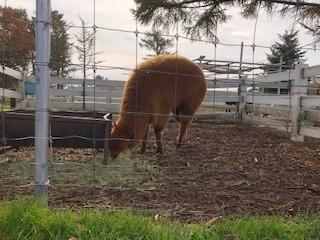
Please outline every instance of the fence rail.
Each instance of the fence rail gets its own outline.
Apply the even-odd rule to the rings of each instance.
[[[261,83],[271,83],[285,81],[293,80],[294,76],[293,77],[294,71],[292,70],[286,70],[286,71],[278,73],[274,73],[266,75],[261,76],[256,78],[255,81],[256,82]]]
[[[303,78],[313,77],[318,76],[320,75],[320,65],[315,65],[317,66],[312,66],[304,69],[302,73],[303,74]]]
[[[124,81],[108,80],[79,79],[51,77],[50,104],[51,108],[55,110],[90,110],[119,112],[119,111],[123,88],[125,83]],[[230,106],[224,104],[231,102],[235,104],[235,103],[239,102],[238,92],[236,90],[239,86],[239,79],[220,78],[215,80],[209,79],[207,81],[208,90],[202,105],[204,107],[212,107],[218,105],[217,109],[230,109]],[[34,99],[28,99],[26,105],[29,108],[34,108]],[[58,89],[57,85],[63,85],[63,89]],[[35,79],[29,76],[29,82]],[[234,90],[229,91],[230,87]]]
[[[21,92],[18,92],[13,90],[0,88],[0,96],[3,97],[10,98],[19,99],[19,100],[23,99],[23,96]]]
[[[9,76],[15,79],[20,80],[22,81],[24,76],[24,74],[22,72],[18,71],[15,70],[2,65],[0,65],[1,71],[2,74],[5,75]]]
[[[246,103],[258,104],[267,105],[281,105],[286,106],[290,105],[290,96],[264,95],[261,96],[257,95],[250,95],[246,97]]]
[[[4,88],[0,88],[0,95],[3,104],[6,99],[10,99],[10,104],[12,108],[16,107],[16,101],[22,101],[24,98],[24,75],[23,73],[7,67],[2,65],[0,65],[0,79],[2,86],[12,85],[11,82],[15,82],[16,83],[14,89]]]
[[[308,83],[311,78],[320,77],[320,65],[309,67],[306,65],[296,65],[295,69],[289,70],[279,73],[275,73],[256,78],[255,81],[255,86],[265,86],[267,84],[273,83],[267,87],[272,88],[281,88],[287,84],[288,94],[284,95],[280,95],[278,90],[277,94],[269,95],[260,95],[260,93],[256,93],[242,92],[243,97],[242,100],[245,104],[245,108],[241,114],[243,117],[243,121],[264,125],[284,131],[291,132],[291,139],[298,141],[303,141],[305,136],[317,138],[320,138],[320,96],[314,95],[308,95],[308,87],[312,88]],[[252,82],[252,80],[245,79],[244,82]]]
[[[284,131],[291,132],[293,140],[303,140],[303,136],[307,136],[320,138],[320,96],[314,95],[307,95],[308,80],[314,77],[320,77],[320,65],[309,67],[306,65],[297,65],[296,68],[277,73],[269,74],[252,78],[245,76],[238,78],[211,78],[207,79],[207,84],[208,90],[198,114],[212,114],[223,111],[231,112],[230,116],[237,116],[240,120],[266,126]],[[52,110],[64,111],[65,110],[88,111],[119,112],[123,89],[125,81],[63,78],[51,77],[50,104]],[[28,109],[35,109],[34,98],[27,96],[28,91],[24,92],[24,86],[19,91],[15,91],[8,89],[0,89],[0,95],[2,91],[6,97],[23,100],[21,106]],[[26,82],[24,74],[6,67],[2,67],[3,73],[22,82],[26,85],[34,84],[34,77],[28,77]],[[267,90],[273,89],[275,93],[271,94]],[[63,86],[62,90],[57,88],[58,85]],[[284,94],[281,90],[285,89]]]

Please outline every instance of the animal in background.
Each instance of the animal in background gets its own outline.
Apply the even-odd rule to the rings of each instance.
[[[309,96],[310,95],[320,95],[320,77],[316,77],[311,80],[311,84],[309,86],[307,90]]]
[[[161,139],[161,135],[168,122],[170,113],[176,114],[176,118],[180,125],[180,132],[177,141],[178,148],[185,139],[188,128],[192,122],[193,116],[203,100],[206,93],[206,82],[201,68],[195,63],[185,57],[173,55],[160,55],[145,61],[138,65],[136,70],[131,74],[124,87],[123,96],[120,109],[120,114],[119,118],[112,128],[108,145],[111,157],[114,158],[120,153],[136,145],[137,143],[142,142],[142,146],[141,151],[145,151],[149,125],[153,126],[157,147],[157,152],[162,153],[163,149]]]

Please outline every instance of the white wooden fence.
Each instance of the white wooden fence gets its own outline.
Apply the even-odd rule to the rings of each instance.
[[[50,101],[50,109],[55,110],[66,110],[87,111],[91,111],[94,109],[98,111],[111,112],[117,112],[119,111],[122,94],[125,81],[105,80],[98,80],[88,79],[84,81],[83,79],[73,79],[51,77]],[[208,108],[216,107],[216,109],[235,109],[235,106],[227,105],[224,103],[229,102],[233,102],[235,103],[239,101],[238,91],[227,91],[227,88],[233,88],[237,89],[239,85],[239,79],[218,79],[215,81],[209,80],[207,84],[208,88],[207,94],[203,102],[203,107],[201,111],[213,112]],[[34,101],[30,98],[27,103],[27,108],[34,108]],[[63,85],[63,89],[58,89],[56,85]],[[85,90],[83,89],[83,85],[85,85]]]
[[[0,65],[0,78],[2,83],[7,82],[5,81],[10,81],[15,80],[13,81],[18,81],[18,85],[16,90],[9,89],[3,88],[0,87],[0,97],[3,98],[11,98],[16,99],[22,101],[24,98],[24,74],[18,71],[12,69],[5,66]]]
[[[244,82],[247,86],[249,85],[261,88],[266,87],[287,87],[289,90],[289,94],[285,95],[268,95],[255,91],[250,92],[246,91],[241,91],[240,106],[243,106],[240,113],[244,122],[245,121],[267,126],[285,131],[290,132],[292,140],[299,141],[303,141],[305,136],[320,138],[320,96],[311,95],[307,95],[307,91],[309,86],[309,80],[320,75],[320,65],[311,67],[304,65],[296,65],[295,70],[288,70],[284,72],[271,74],[253,79],[244,78]]]
[[[311,67],[304,65],[297,65],[295,69],[282,72],[257,77],[254,79],[245,76],[240,79],[222,79],[208,80],[208,88],[206,96],[198,113],[214,114],[224,112],[224,115],[237,116],[240,121],[263,125],[285,131],[290,132],[293,140],[302,141],[305,136],[320,138],[320,96],[312,95],[307,95],[308,81],[311,77],[320,76],[320,65]],[[65,78],[51,78],[50,109],[60,111],[64,110],[89,111],[93,110],[107,112],[115,112],[119,111],[124,81],[100,80],[87,79],[89,80]],[[34,109],[34,97],[26,95],[23,85],[18,92],[6,89],[0,89],[0,96],[2,91],[6,97],[15,98],[22,100],[21,108]],[[24,82],[24,75],[16,71],[7,68],[3,68],[5,74]],[[276,94],[267,94],[263,92],[263,88],[277,88]],[[289,94],[280,94],[280,88],[285,89],[289,89]],[[57,89],[57,84],[62,84],[64,89]],[[28,80],[34,81],[30,76]]]

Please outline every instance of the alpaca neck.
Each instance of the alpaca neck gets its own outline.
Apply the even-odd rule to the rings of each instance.
[[[122,113],[118,122],[118,126],[126,132],[126,135],[130,136],[132,139],[132,136],[135,141],[138,141],[144,138],[145,133],[147,129],[148,123],[147,118],[144,116],[137,116],[133,113],[130,114]]]
[[[119,115],[122,115],[126,117],[130,117],[134,116],[134,113],[148,113],[151,111],[149,102],[150,98],[150,93],[149,95],[147,91],[142,91],[136,87],[138,87],[136,82],[130,83],[130,87],[127,87],[121,103],[121,114]]]

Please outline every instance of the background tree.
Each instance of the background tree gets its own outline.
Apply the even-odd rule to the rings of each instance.
[[[31,74],[33,75],[37,74],[36,73],[35,65],[36,57],[35,45],[31,54]],[[30,27],[30,31],[32,35],[35,39],[36,30],[35,27],[36,29],[36,21],[35,17],[33,17],[31,18]]]
[[[300,15],[300,19],[299,19],[301,24],[314,35],[316,41],[320,41],[320,7],[316,8],[306,8],[304,12]]]
[[[167,29],[171,26],[175,26],[177,22],[180,22],[182,29],[185,33],[193,38],[198,38],[205,37],[211,40],[216,40],[215,31],[216,28],[219,23],[225,22],[231,17],[226,14],[226,9],[236,6],[241,7],[243,17],[252,17],[256,15],[259,8],[263,9],[270,13],[279,12],[284,15],[287,14],[297,14],[297,15],[301,21],[310,21],[315,22],[320,20],[320,3],[308,2],[300,0],[134,0],[137,6],[136,10],[132,10],[135,16],[140,23],[146,25],[151,25],[159,29]]]
[[[68,29],[67,22],[63,18],[63,14],[61,14],[57,11],[52,11],[52,22],[51,45],[51,56],[50,60],[51,66],[51,75],[53,76],[64,77],[73,70],[71,67],[71,61],[72,45],[70,42],[69,34],[67,33]]]
[[[77,42],[73,45],[78,53],[78,58],[80,62],[81,67],[79,68],[82,70],[83,74],[83,79],[84,79],[82,83],[83,91],[83,109],[85,109],[86,88],[85,85],[86,85],[85,81],[87,78],[87,70],[91,68],[92,70],[92,65],[96,64],[96,65],[101,63],[104,61],[96,61],[94,57],[102,52],[94,52],[94,46],[95,34],[93,29],[91,28],[86,28],[86,24],[84,20],[80,17],[81,27],[81,31],[79,35],[75,35],[76,41]],[[103,77],[97,74],[96,79],[101,80],[103,80]]]
[[[302,26],[306,28],[314,37],[315,39],[315,43],[320,41],[320,21],[318,26],[318,24],[311,25],[307,25],[303,23],[302,22]]]
[[[271,46],[271,54],[267,54],[267,58],[270,63],[273,64],[277,64],[281,63],[285,66],[284,69],[289,67],[302,60],[306,52],[302,50],[299,44],[298,35],[298,31],[294,31],[290,32],[286,31],[283,35],[278,35],[280,39],[280,42],[277,42]]]
[[[96,75],[95,79],[98,80],[104,80],[104,77],[101,75]]]
[[[5,8],[0,8],[0,63],[8,67],[18,70],[26,71],[31,64],[32,54],[34,47],[34,38],[31,31],[31,22],[28,18],[26,11],[21,9],[15,9],[9,7]],[[7,88],[17,90],[19,85],[19,80],[0,74],[0,86],[3,88]],[[16,107],[16,98],[10,98],[10,107]],[[6,101],[3,98],[2,101]]]
[[[102,75],[98,75],[100,74],[96,75],[95,79],[98,80],[108,80],[108,77],[106,77]],[[107,88],[107,90],[108,90],[108,89]]]
[[[94,53],[94,30],[91,28],[87,28],[86,25],[85,21],[80,17],[81,25],[81,32],[77,35],[75,35],[76,41],[75,45],[74,46],[78,54],[78,58],[80,62],[81,66],[80,68],[83,72],[83,78],[86,79],[87,77],[87,71],[88,69],[92,69],[92,65],[96,64],[96,65],[100,64],[105,61],[101,60],[98,60],[94,59],[96,55],[96,57],[103,52],[98,52]]]
[[[15,69],[20,70],[26,71],[30,65],[35,44],[34,41],[34,36],[31,30],[31,22],[28,18],[26,11],[21,9],[14,9],[9,7],[7,8],[0,8],[1,15],[0,16],[0,52],[1,62],[3,61],[4,65]]]
[[[142,38],[140,44],[139,42],[140,47],[145,48],[148,50],[152,51],[155,55],[165,54],[169,54],[170,52],[167,50],[174,46],[173,41],[173,39],[167,38],[161,36],[161,32],[154,30],[151,32],[147,32],[147,34],[145,38]]]
[[[93,29],[90,29],[86,28],[86,24],[84,20],[80,17],[81,25],[81,30],[80,34],[75,36],[76,40],[76,42],[74,46],[78,54],[78,58],[81,64],[81,68],[83,72],[83,78],[86,79],[87,77],[87,69],[93,64],[94,50],[94,33]]]

